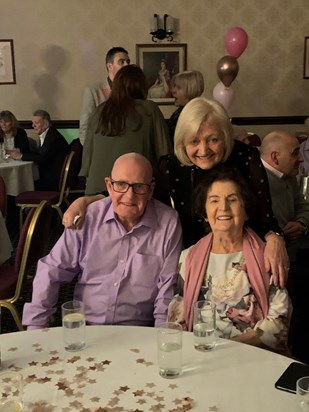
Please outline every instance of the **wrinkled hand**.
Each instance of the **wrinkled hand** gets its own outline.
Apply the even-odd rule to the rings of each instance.
[[[289,221],[283,229],[284,234],[287,240],[291,242],[295,241],[301,238],[304,234],[304,227],[300,222],[292,221],[290,223]]]
[[[20,160],[22,157],[22,155],[19,150],[15,149],[16,150],[9,150],[7,151],[11,158],[13,158],[15,160]]]
[[[72,228],[76,229],[80,229],[82,227],[86,213],[88,205],[95,201],[100,200],[104,198],[104,196],[99,194],[100,195],[87,196],[81,197],[77,199],[72,203],[64,214],[62,221],[63,225],[67,228],[72,229]]]
[[[279,286],[282,288],[285,286],[288,274],[289,268],[289,258],[286,250],[285,243],[283,238],[275,234],[269,234],[266,239],[266,244],[264,252],[264,261],[266,270],[271,272],[273,277],[273,282],[275,286]]]
[[[81,197],[81,198],[76,199],[69,207],[66,211],[63,216],[62,222],[65,227],[69,229],[76,228],[78,229],[81,228],[83,223],[87,208],[87,202],[85,201],[85,197]],[[76,217],[79,216],[79,218]]]

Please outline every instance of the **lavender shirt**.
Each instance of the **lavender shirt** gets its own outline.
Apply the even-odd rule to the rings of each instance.
[[[32,303],[25,303],[22,323],[32,329],[48,326],[50,316],[56,311],[60,283],[71,281],[78,274],[78,279],[73,297],[84,302],[87,322],[98,324],[116,324],[149,326],[166,321],[168,305],[173,295],[178,272],[177,267],[182,245],[181,228],[176,211],[156,200],[149,201],[140,222],[128,233],[115,217],[110,197],[91,204],[88,208],[86,218],[82,230],[65,230],[62,236],[48,255],[39,261],[36,275],[33,284]]]

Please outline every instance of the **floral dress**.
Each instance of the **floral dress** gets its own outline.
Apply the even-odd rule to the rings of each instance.
[[[208,264],[200,294],[199,300],[208,299],[216,304],[216,325],[217,333],[220,337],[231,338],[250,330],[254,330],[259,331],[259,335],[263,344],[279,352],[285,352],[286,346],[288,319],[289,298],[286,290],[278,288],[271,283],[269,289],[269,308],[267,317],[263,318],[262,310],[254,294],[247,275],[244,257],[242,252],[227,254],[220,254],[210,253]],[[190,249],[186,249],[181,254],[179,266],[180,278],[178,294],[182,295],[185,272],[185,259]]]

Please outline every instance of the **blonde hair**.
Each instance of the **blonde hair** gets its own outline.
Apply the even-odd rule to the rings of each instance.
[[[175,154],[180,162],[185,165],[189,166],[193,165],[186,152],[186,146],[192,142],[195,138],[202,123],[216,127],[223,133],[224,137],[225,154],[222,161],[225,161],[231,153],[234,144],[232,124],[225,110],[218,102],[201,97],[197,97],[188,102],[183,109],[179,117],[176,128],[174,138],[174,148]]]
[[[172,87],[178,87],[184,91],[185,95],[188,100],[192,100],[193,98],[201,96],[204,91],[204,79],[202,73],[196,70],[186,71],[176,74],[172,79]]]

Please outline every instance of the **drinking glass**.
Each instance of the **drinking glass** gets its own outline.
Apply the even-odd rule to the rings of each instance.
[[[84,307],[83,302],[75,300],[64,303],[62,306],[62,314],[63,336],[65,349],[68,351],[78,351],[84,349],[86,344],[85,339],[85,322]]]
[[[193,304],[193,326],[194,346],[196,350],[202,351],[206,351],[210,350],[214,348],[216,344],[216,338],[215,334],[216,328],[216,305],[210,301],[206,300],[202,301],[198,301]]]
[[[176,378],[181,374],[182,370],[182,329],[181,325],[175,322],[165,322],[158,327],[157,332],[158,361],[158,363],[160,376],[166,378]]]
[[[300,412],[309,412],[309,376],[299,378],[296,383],[297,403],[297,411]]]
[[[0,374],[0,412],[17,412],[23,410],[23,378],[21,374],[16,372],[4,372]]]

